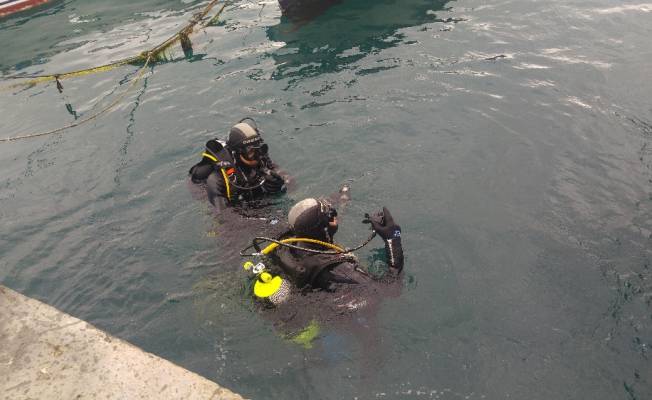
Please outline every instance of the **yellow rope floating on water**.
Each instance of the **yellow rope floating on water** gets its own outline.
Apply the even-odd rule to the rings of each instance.
[[[7,142],[38,137],[58,133],[83,124],[96,118],[107,112],[116,106],[119,102],[123,100],[130,91],[134,88],[136,84],[142,77],[152,57],[148,57],[139,72],[137,76],[131,83],[124,92],[107,106],[89,117],[75,122],[65,126],[48,131],[11,137],[4,138],[0,138],[0,142]]]
[[[0,91],[4,91],[23,86],[30,86],[45,82],[54,81],[96,73],[108,71],[119,67],[125,65],[144,60],[141,55],[132,57],[104,65],[81,70],[68,72],[59,74],[44,75],[38,76],[16,77],[11,77],[7,79],[30,79],[26,81],[5,86],[0,89]]]
[[[47,131],[4,138],[0,138],[1,143],[44,136],[62,132],[68,129],[78,126],[95,119],[109,111],[122,101],[141,78],[150,62],[155,62],[161,54],[173,44],[178,41],[182,42],[189,41],[188,35],[192,33],[195,27],[210,11],[220,0],[212,0],[201,13],[196,14],[187,25],[183,27],[180,31],[149,51],[144,52],[137,56],[131,57],[108,64],[86,69],[64,73],[38,76],[33,76],[26,82],[17,83],[4,88],[0,88],[0,91],[21,86],[27,86],[49,81],[56,81],[59,88],[60,84],[58,80],[107,71],[128,64],[144,61],[144,65],[141,68],[136,78],[131,81],[131,83],[125,91],[106,107],[87,118],[77,121],[65,126]],[[221,8],[204,26],[205,27],[211,24],[218,18],[225,8],[226,3],[224,3]]]
[[[41,83],[66,79],[96,73],[108,71],[128,64],[132,64],[145,61],[146,57],[152,56],[150,61],[156,61],[161,54],[176,42],[181,41],[193,32],[194,28],[214,7],[220,0],[212,0],[202,11],[194,16],[183,28],[160,44],[150,50],[137,55],[103,65],[74,71],[44,75],[14,76],[5,79],[28,79],[27,81],[11,84],[0,88],[0,92],[23,86],[32,86]],[[225,2],[220,9],[203,27],[210,25],[219,17],[225,8],[226,4]]]

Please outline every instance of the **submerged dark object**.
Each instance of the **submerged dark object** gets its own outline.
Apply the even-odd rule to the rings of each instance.
[[[52,1],[53,0],[0,0],[0,18],[11,14],[29,9]]]
[[[184,56],[189,59],[193,57],[193,52],[192,43],[190,39],[186,33],[182,31],[179,35],[180,44],[184,53]]]
[[[291,82],[321,74],[341,71],[344,68],[349,68],[367,55],[404,43],[406,39],[401,29],[444,21],[441,17],[450,15],[450,10],[447,6],[449,0],[278,0],[282,7],[286,3],[299,9],[286,9],[278,24],[267,27],[267,36],[270,40],[285,44],[282,48],[270,54],[277,66],[272,75],[272,79],[283,79],[292,78]],[[359,69],[357,73],[373,73],[374,69],[363,70]],[[388,61],[383,68],[393,68],[392,63]]]
[[[279,0],[279,5],[284,16],[294,21],[310,20],[321,14],[329,8],[334,5],[342,2],[344,0]]]

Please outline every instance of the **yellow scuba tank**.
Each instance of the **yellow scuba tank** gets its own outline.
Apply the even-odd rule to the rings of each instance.
[[[262,261],[255,264],[251,261],[247,261],[243,264],[243,268],[254,275],[256,280],[253,286],[253,293],[256,298],[263,300],[272,305],[277,306],[288,301],[291,295],[291,286],[288,281],[278,276],[274,276],[265,270],[266,268]],[[317,320],[312,319],[308,324],[297,332],[281,336],[292,343],[300,345],[305,349],[309,349],[313,347],[313,341],[319,336],[321,329]]]
[[[243,264],[244,269],[253,273],[256,280],[253,286],[253,292],[254,296],[260,299],[265,300],[276,306],[284,303],[289,299],[291,291],[291,286],[289,282],[279,276],[274,276],[270,273],[266,271],[265,265],[261,262],[254,265],[252,261],[248,261]]]

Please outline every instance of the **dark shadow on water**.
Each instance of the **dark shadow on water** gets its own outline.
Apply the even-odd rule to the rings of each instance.
[[[278,2],[284,17],[296,23],[303,23],[311,20],[317,17],[334,5],[342,3],[343,0],[279,0]]]
[[[285,42],[285,46],[271,54],[277,66],[271,78],[279,80],[289,78],[293,81],[350,68],[350,65],[370,54],[404,43],[404,37],[396,31],[400,29],[440,21],[434,13],[446,10],[447,0],[346,0],[338,1],[329,0],[321,2],[313,1],[305,3],[301,12],[294,10],[291,17],[284,15],[279,24],[267,28],[268,39],[278,42]]]

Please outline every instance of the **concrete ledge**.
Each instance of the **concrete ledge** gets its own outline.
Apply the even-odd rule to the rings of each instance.
[[[24,400],[31,399],[207,399],[241,400],[240,396],[204,378],[99,330],[87,323],[0,285],[0,399]]]

